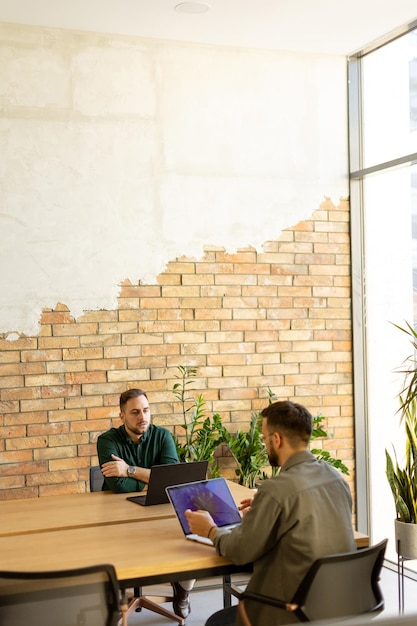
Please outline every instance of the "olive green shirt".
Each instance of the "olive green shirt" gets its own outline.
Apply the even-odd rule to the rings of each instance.
[[[167,429],[151,424],[146,432],[141,438],[139,444],[134,443],[126,432],[124,424],[117,428],[112,428],[99,436],[97,442],[97,449],[100,467],[104,463],[115,460],[111,457],[112,453],[124,460],[128,465],[150,469],[154,465],[175,463],[179,461],[173,436]],[[104,479],[103,491],[111,490],[115,493],[123,493],[141,491],[145,488],[145,483],[130,477],[110,477]]]
[[[237,564],[253,563],[253,572],[247,590],[290,601],[302,579],[311,565],[317,558],[334,553],[356,550],[352,526],[351,495],[349,487],[339,472],[324,461],[318,461],[316,457],[307,450],[295,454],[286,462],[277,476],[262,482],[254,498],[251,508],[244,516],[240,525],[231,531],[219,529],[215,535],[214,542],[217,552]],[[247,600],[245,604],[253,626],[279,625],[299,621],[292,613]]]

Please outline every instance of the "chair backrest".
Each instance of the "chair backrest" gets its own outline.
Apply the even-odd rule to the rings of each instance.
[[[104,478],[99,465],[90,467],[90,492],[94,492],[101,491],[104,483]]]
[[[376,545],[351,552],[327,556],[315,561],[300,585],[292,601],[300,607],[295,612],[301,621],[323,620],[339,617],[357,616],[367,613],[383,611],[384,603],[379,583],[380,574],[383,563],[387,538]]]
[[[20,572],[0,571],[0,626],[27,626],[31,624],[42,624],[42,626],[64,626],[80,624],[84,626],[114,626],[119,621],[119,587],[113,565],[106,564],[77,569],[48,572]]]

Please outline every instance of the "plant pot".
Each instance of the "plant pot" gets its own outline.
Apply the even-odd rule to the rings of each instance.
[[[411,559],[409,560],[417,559],[417,524],[411,523],[405,523],[395,519],[395,530],[396,550],[399,555],[406,559]]]

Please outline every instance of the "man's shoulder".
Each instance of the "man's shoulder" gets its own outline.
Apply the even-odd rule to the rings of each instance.
[[[166,428],[162,426],[158,426],[154,424],[151,424],[148,430],[149,434],[159,435],[160,436],[168,434],[166,433],[170,434],[170,431]]]
[[[102,433],[98,436],[98,440],[111,440],[120,439],[122,438],[121,427],[115,428],[117,427],[113,427],[108,430]]]
[[[324,461],[321,461],[308,450],[298,453],[286,463],[278,475],[262,482],[259,490],[276,498],[283,499],[289,496],[293,497],[295,494],[314,489],[319,485],[321,486],[336,481],[345,482],[339,471]]]

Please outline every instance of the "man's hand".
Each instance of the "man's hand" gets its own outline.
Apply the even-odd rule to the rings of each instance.
[[[242,513],[244,515],[250,510],[253,500],[253,498],[246,498],[240,502],[239,509]]]
[[[209,512],[201,510],[193,511],[186,509],[185,513],[191,532],[197,534],[201,536],[207,537],[209,531],[215,524],[213,519]]]
[[[106,477],[127,477],[127,472],[128,464],[122,459],[113,454],[111,455],[114,461],[105,462],[101,467],[102,474]]]

